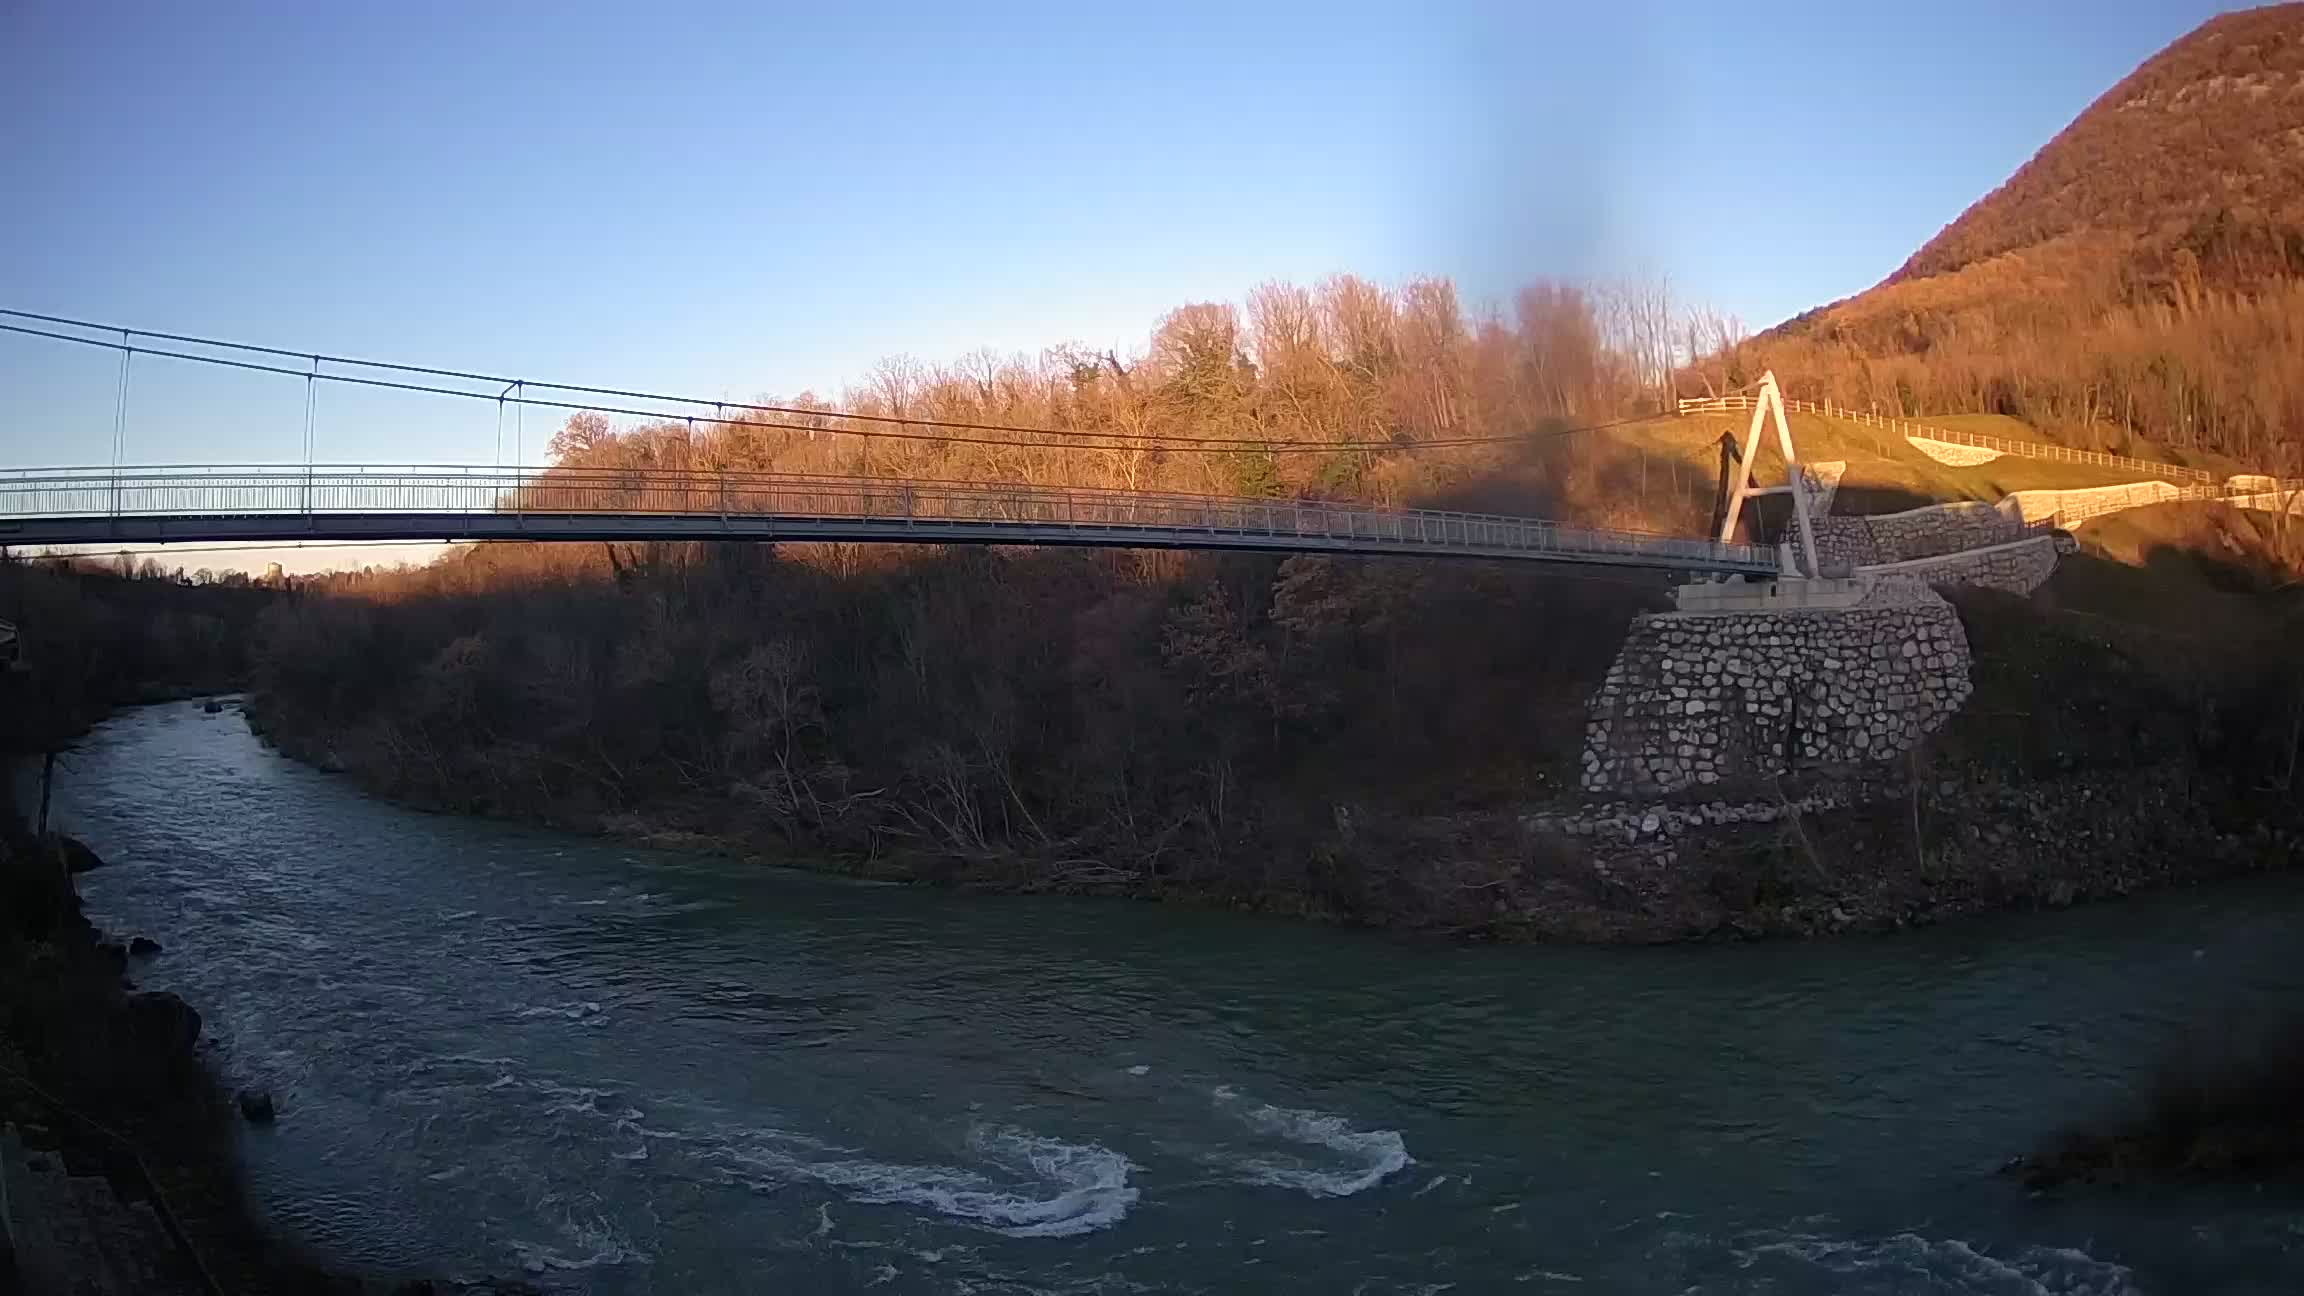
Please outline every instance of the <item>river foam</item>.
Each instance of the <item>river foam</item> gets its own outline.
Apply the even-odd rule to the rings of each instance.
[[[971,1131],[966,1144],[977,1159],[974,1165],[916,1164],[847,1156],[805,1137],[783,1134],[755,1137],[743,1149],[726,1149],[741,1181],[771,1192],[796,1181],[816,1182],[856,1204],[916,1207],[975,1228],[1015,1238],[1067,1237],[1096,1231],[1118,1223],[1141,1196],[1129,1179],[1135,1167],[1125,1156],[1097,1144],[1068,1142],[1008,1126],[982,1126]]]
[[[1751,1241],[1736,1249],[1739,1265],[1786,1278],[1831,1275],[1839,1286],[1981,1296],[2132,1296],[2137,1291],[2128,1268],[2067,1247],[2025,1246],[2004,1255],[1990,1254],[1959,1238],[1933,1238],[1906,1232],[1879,1238],[1861,1239],[1795,1233]]]
[[[547,1271],[575,1271],[622,1265],[648,1265],[654,1258],[638,1246],[621,1230],[599,1214],[564,1207],[549,1221],[557,1237],[551,1244],[530,1239],[512,1239],[509,1248],[526,1273],[541,1274]],[[548,1197],[543,1206],[548,1209],[560,1203]]]
[[[1266,1139],[1293,1145],[1292,1149],[1268,1155],[1232,1158],[1252,1183],[1296,1189],[1314,1197],[1345,1197],[1365,1191],[1413,1163],[1401,1134],[1395,1130],[1354,1128],[1344,1116],[1247,1101],[1227,1085],[1213,1091],[1219,1110]],[[1309,1157],[1294,1149],[1316,1149]]]
[[[871,1161],[820,1162],[800,1167],[802,1174],[837,1188],[859,1203],[915,1205],[1012,1237],[1061,1237],[1096,1231],[1118,1222],[1139,1198],[1140,1192],[1128,1182],[1133,1167],[1126,1157],[1098,1145],[1069,1143],[1008,1127],[984,1127],[971,1134],[970,1145],[989,1164],[1027,1182],[1004,1185],[980,1171],[956,1167],[897,1165]]]
[[[1130,1180],[1136,1168],[1126,1156],[1098,1144],[1070,1142],[1007,1125],[981,1125],[969,1130],[964,1164],[917,1164],[855,1155],[858,1151],[790,1130],[752,1127],[665,1128],[655,1123],[617,1087],[522,1077],[505,1068],[508,1058],[458,1056],[421,1062],[414,1070],[448,1073],[471,1099],[489,1098],[558,1121],[578,1122],[582,1139],[600,1146],[610,1159],[627,1164],[655,1161],[650,1145],[663,1142],[682,1148],[663,1172],[679,1178],[678,1164],[717,1168],[709,1173],[771,1192],[796,1183],[815,1183],[857,1204],[913,1207],[980,1229],[1016,1238],[1063,1237],[1095,1231],[1119,1222],[1141,1196]],[[554,1268],[617,1263],[616,1247],[574,1245],[529,1243],[521,1259]]]

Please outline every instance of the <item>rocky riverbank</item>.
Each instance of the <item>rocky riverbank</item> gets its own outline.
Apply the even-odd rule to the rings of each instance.
[[[73,1293],[284,1293],[344,1296],[533,1292],[523,1284],[380,1279],[329,1269],[269,1233],[248,1203],[235,1161],[236,1105],[203,1064],[200,1014],[172,993],[136,990],[131,976],[146,958],[166,956],[154,942],[122,944],[104,939],[83,916],[72,876],[102,862],[69,838],[36,843],[10,820],[0,824],[0,1132],[0,1148],[17,1191],[8,1204],[18,1255],[0,1255],[0,1290],[69,1278]]]

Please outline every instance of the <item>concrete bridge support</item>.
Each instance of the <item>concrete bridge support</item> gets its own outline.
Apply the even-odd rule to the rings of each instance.
[[[1777,381],[1771,369],[1759,380],[1745,441],[1733,464],[1726,464],[1725,499],[1719,533],[1722,543],[1732,540],[1742,522],[1745,508],[1756,497],[1779,494],[1790,497],[1793,526],[1791,535],[1783,550],[1783,569],[1787,575],[1814,577],[1822,575],[1813,519],[1818,512],[1811,497],[1818,483],[1799,457]],[[1782,484],[1763,487],[1752,484],[1765,426],[1772,417],[1785,479]]]

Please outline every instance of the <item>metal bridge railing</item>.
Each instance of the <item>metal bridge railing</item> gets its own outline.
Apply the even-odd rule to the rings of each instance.
[[[120,469],[49,469],[0,474],[0,543],[40,532],[35,523],[94,519],[307,517],[324,533],[326,520],[371,515],[476,515],[807,519],[870,524],[861,533],[882,537],[907,525],[983,528],[987,539],[1028,544],[1033,537],[1093,532],[1109,544],[1120,531],[1163,543],[1220,547],[1223,538],[1320,539],[1328,547],[1653,560],[1655,565],[1717,571],[1774,571],[1775,559],[1764,547],[1629,531],[1574,527],[1542,519],[1442,510],[1393,510],[1314,500],[1244,498],[1027,485],[656,469],[526,469],[328,465],[303,467],[174,466]]]

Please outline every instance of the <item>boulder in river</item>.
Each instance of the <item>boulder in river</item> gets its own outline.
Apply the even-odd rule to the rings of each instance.
[[[85,845],[73,838],[60,836],[54,839],[55,849],[66,865],[68,872],[75,874],[83,873],[101,866],[105,862]]]
[[[170,1055],[189,1054],[197,1041],[201,1027],[201,1018],[197,1011],[175,994],[164,991],[139,991],[127,995],[125,1005],[131,1032],[149,1047]]]
[[[140,935],[133,938],[127,945],[127,953],[134,957],[149,957],[162,951],[162,945],[154,939]]]
[[[276,1118],[276,1106],[273,1098],[268,1091],[260,1088],[244,1088],[238,1091],[237,1099],[239,1108],[244,1118],[252,1124],[271,1124]]]
[[[208,700],[203,707],[204,714],[220,714],[224,709],[223,703],[215,700]]]

